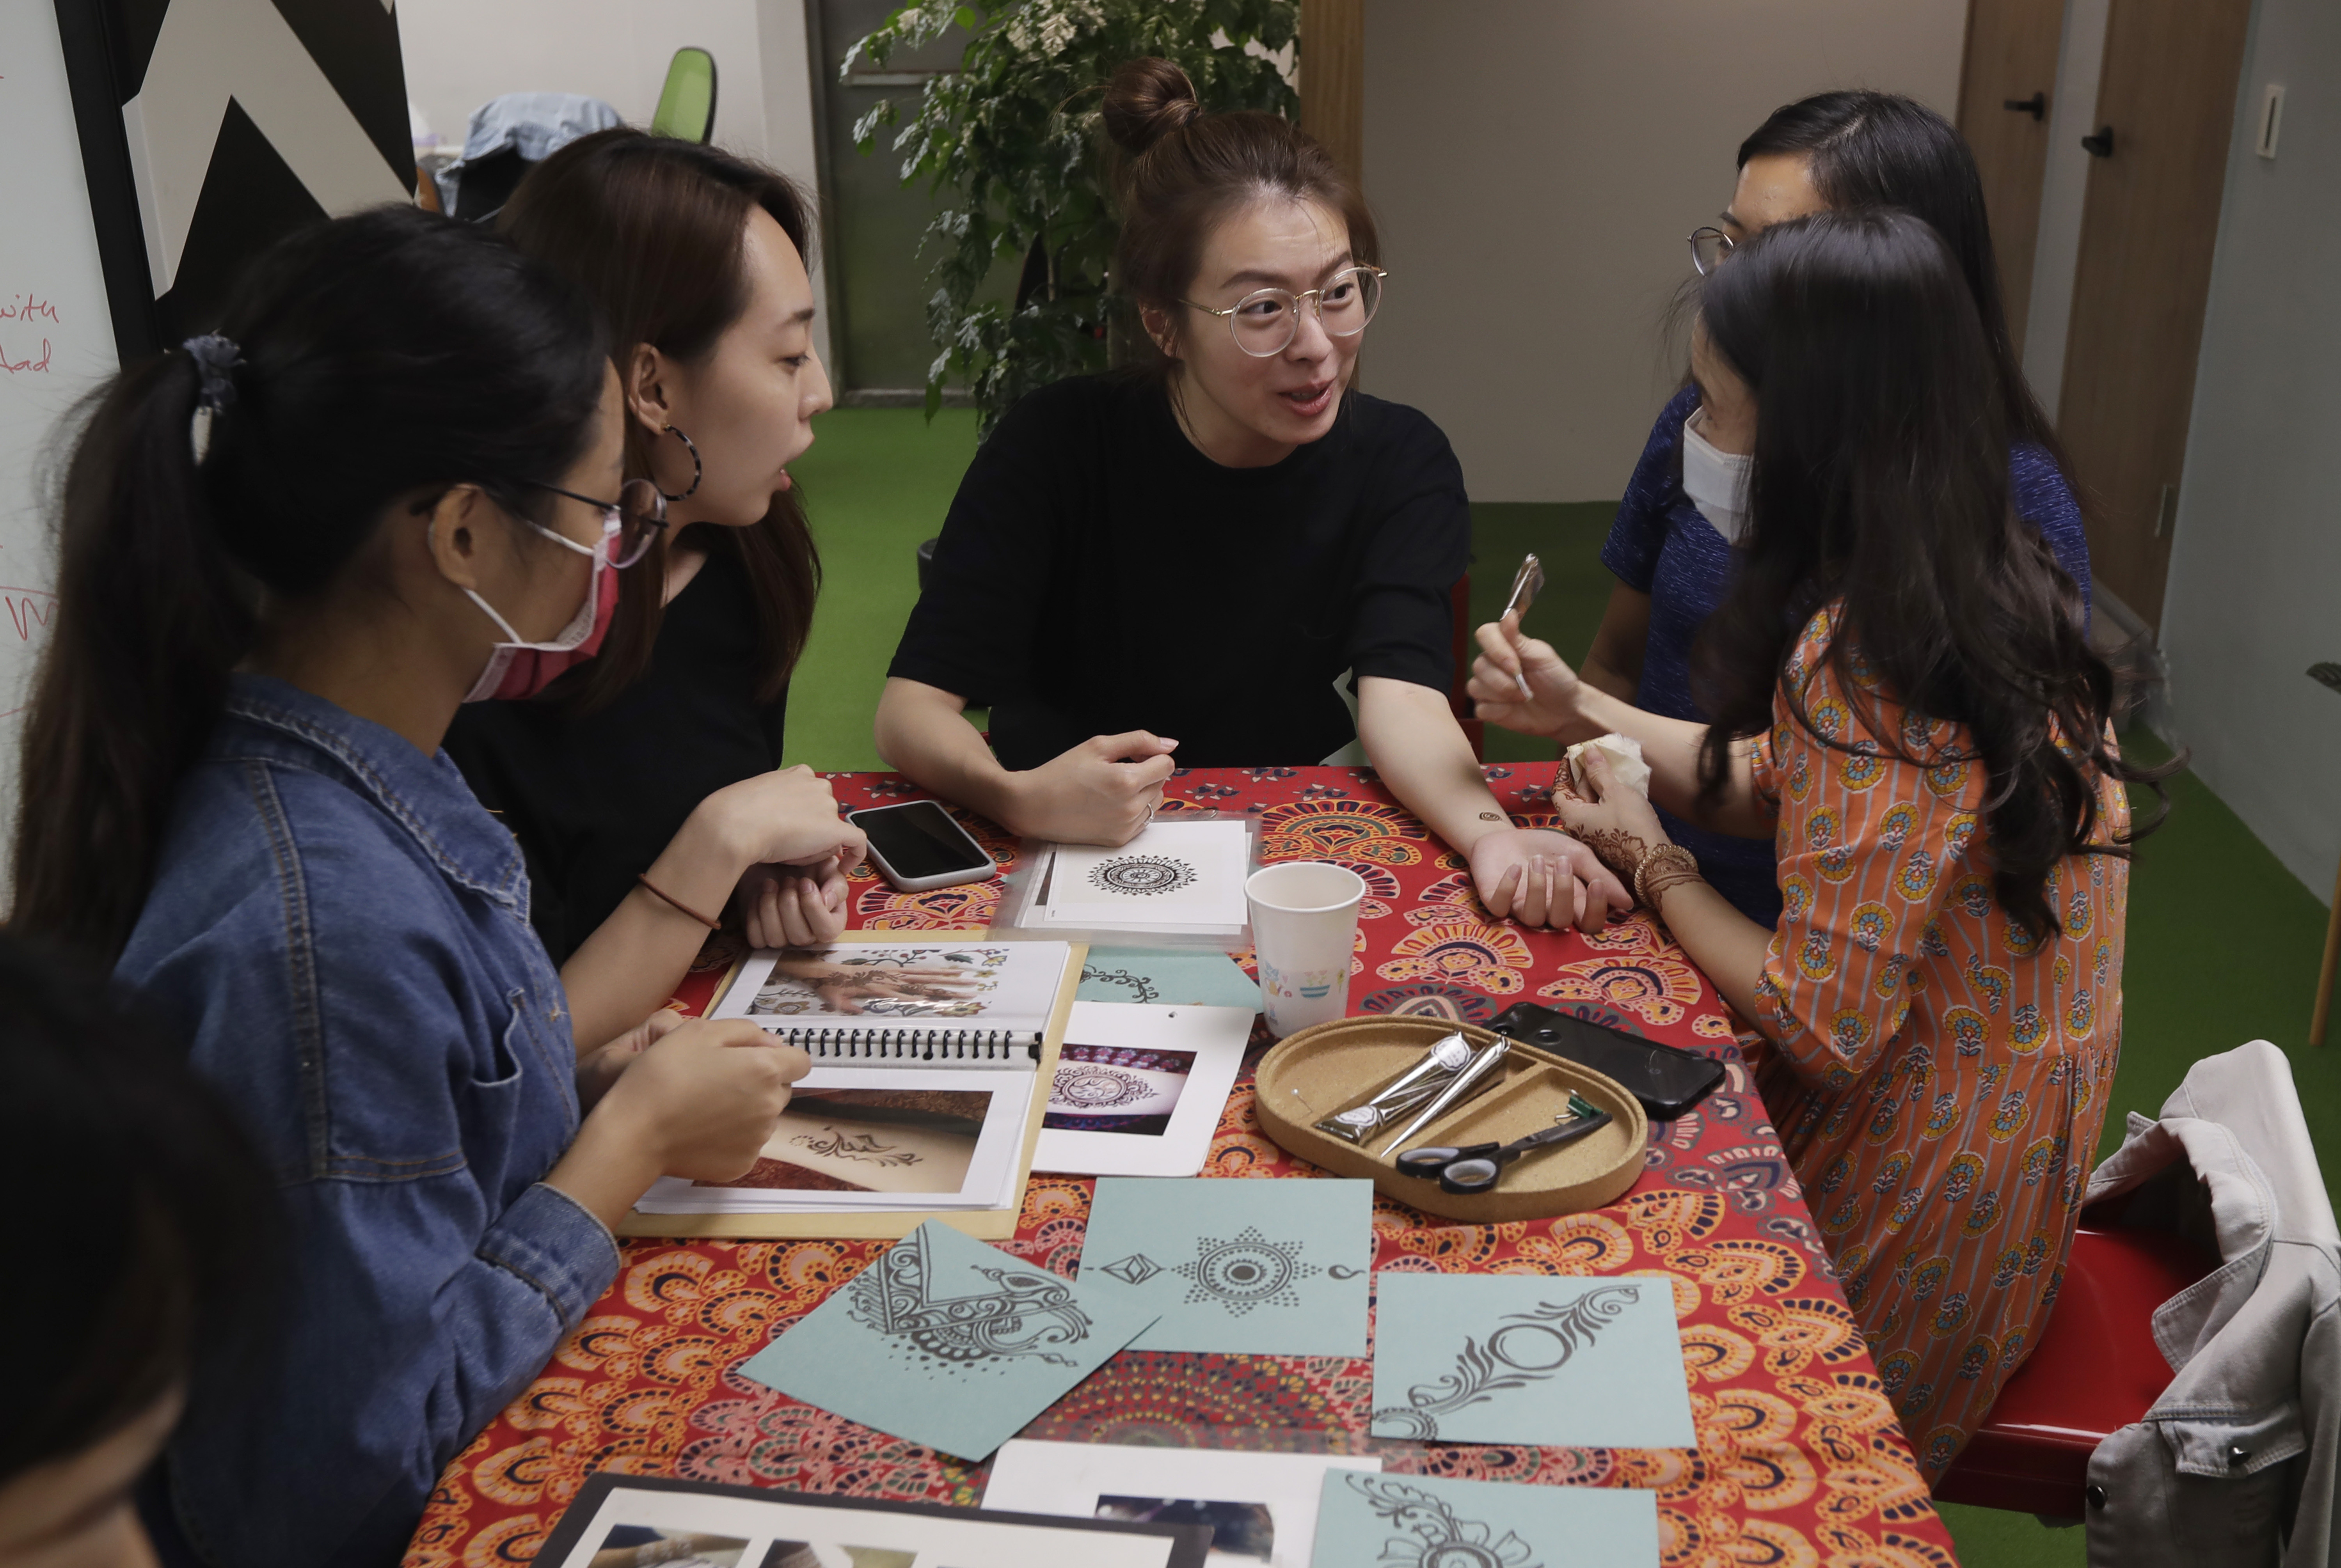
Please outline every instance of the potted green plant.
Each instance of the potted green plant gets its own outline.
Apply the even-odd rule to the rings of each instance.
[[[1188,73],[1206,110],[1254,109],[1294,116],[1299,100],[1278,61],[1297,46],[1298,0],[1026,0],[986,12],[934,4],[903,5],[847,55],[845,70],[932,42],[955,23],[973,34],[959,70],[930,80],[907,124],[892,99],[877,105],[854,126],[856,146],[871,152],[882,125],[902,124],[894,141],[905,184],[922,178],[951,200],[921,243],[937,247],[927,317],[939,353],[929,372],[926,408],[931,419],[951,372],[967,379],[983,432],[1024,392],[1068,375],[1106,368],[1116,332],[1108,271],[1115,233],[1109,165],[1098,127],[1102,84],[1123,61],[1151,55],[1172,60]],[[1012,302],[981,296],[1001,257],[1022,256],[1023,267]]]

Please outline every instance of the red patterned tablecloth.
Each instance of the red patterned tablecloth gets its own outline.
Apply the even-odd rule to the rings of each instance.
[[[1173,776],[1165,807],[1257,814],[1265,858],[1333,859],[1366,878],[1351,1010],[1485,1019],[1514,1000],[1533,999],[1725,1059],[1727,1084],[1687,1117],[1653,1126],[1646,1174],[1624,1198],[1602,1209],[1555,1220],[1487,1226],[1456,1225],[1378,1197],[1375,1219],[1378,1270],[1649,1275],[1669,1279],[1676,1296],[1699,1445],[1695,1453],[1400,1443],[1370,1437],[1370,1361],[1126,1352],[1112,1358],[1025,1432],[1025,1436],[1140,1444],[1380,1453],[1390,1470],[1516,1482],[1649,1488],[1656,1493],[1667,1565],[1953,1565],[1952,1552],[1737,1048],[1724,1005],[1666,935],[1639,916],[1591,938],[1495,922],[1475,898],[1462,867],[1365,771],[1318,768],[1195,770]],[[604,1469],[827,1493],[978,1503],[985,1471],[782,1396],[734,1369],[871,1261],[885,1242],[636,1242],[626,1243],[618,1278],[530,1388],[448,1466],[410,1550],[408,1568],[479,1568],[532,1558],[587,1474]],[[905,931],[979,928],[990,920],[1001,883],[901,894],[864,869],[853,884],[853,925]],[[1078,1264],[1091,1184],[1036,1176],[1008,1250],[1070,1276]],[[1260,1134],[1247,1072],[1223,1112],[1205,1176],[1314,1176]],[[1552,764],[1489,768],[1489,779],[1524,825],[1547,825]],[[836,775],[849,808],[920,795],[896,776]],[[1016,846],[988,823],[968,820],[1006,868]]]

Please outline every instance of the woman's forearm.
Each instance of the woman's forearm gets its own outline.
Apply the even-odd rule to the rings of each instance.
[[[1652,801],[1681,819],[1714,831],[1750,838],[1770,839],[1775,824],[1768,808],[1756,794],[1747,742],[1736,744],[1721,797],[1711,804],[1701,802],[1698,762],[1709,726],[1656,715],[1609,693],[1579,684],[1579,711],[1600,732],[1620,733],[1639,742],[1650,770],[1649,793]]]
[[[709,927],[638,884],[623,898],[615,910],[573,951],[560,971],[572,1012],[575,1047],[581,1055],[600,1047],[662,1007],[673,995],[710,934]],[[747,865],[704,812],[696,810],[643,876],[676,902],[719,921]]]
[[[1768,1036],[1772,1033],[1772,1012],[1758,1004],[1758,992],[1773,932],[1748,918],[1702,878],[1677,882],[1657,896],[1658,912],[1679,946],[1741,1017]]]
[[[1510,829],[1512,823],[1487,785],[1483,771],[1445,696],[1430,688],[1390,678],[1365,677],[1359,681],[1359,731],[1370,762],[1395,797],[1453,850],[1468,856],[1472,845],[1489,832]]]
[[[982,737],[964,716],[964,700],[956,694],[902,678],[888,678],[874,720],[873,738],[878,752],[890,766],[941,799],[955,802],[1016,831],[1024,831],[1017,807],[1016,775],[999,763]]]

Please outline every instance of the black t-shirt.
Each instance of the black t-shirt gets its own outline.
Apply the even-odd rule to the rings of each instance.
[[[929,577],[889,671],[990,707],[991,746],[1006,768],[1030,769],[1092,737],[1141,729],[1178,739],[1180,766],[1312,765],[1355,739],[1355,726],[1334,684],[1345,670],[1449,690],[1452,678],[1450,589],[1467,569],[1470,522],[1460,469],[1443,433],[1420,412],[1350,392],[1331,432],[1268,468],[1230,469],[1210,461],[1181,433],[1161,387],[1111,374],[1070,379],[1032,392],[1004,417],[967,471],[940,537]]]
[[[780,765],[786,702],[757,700],[758,620],[749,581],[727,548],[719,543],[665,611],[649,666],[641,679],[606,707],[583,715],[557,698],[466,704],[443,742],[480,799],[514,833],[525,855],[532,888],[531,917],[555,964],[560,963],[612,913],[706,795]]]

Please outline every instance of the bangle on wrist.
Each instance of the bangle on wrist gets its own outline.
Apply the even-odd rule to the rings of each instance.
[[[711,930],[720,929],[720,922],[682,903],[651,882],[645,874],[638,873],[637,881],[643,888],[676,910],[694,919]]]
[[[1649,851],[1636,867],[1632,878],[1632,890],[1638,902],[1655,915],[1659,913],[1658,901],[1667,888],[1679,881],[1698,878],[1699,874],[1696,857],[1684,847],[1669,841]]]

